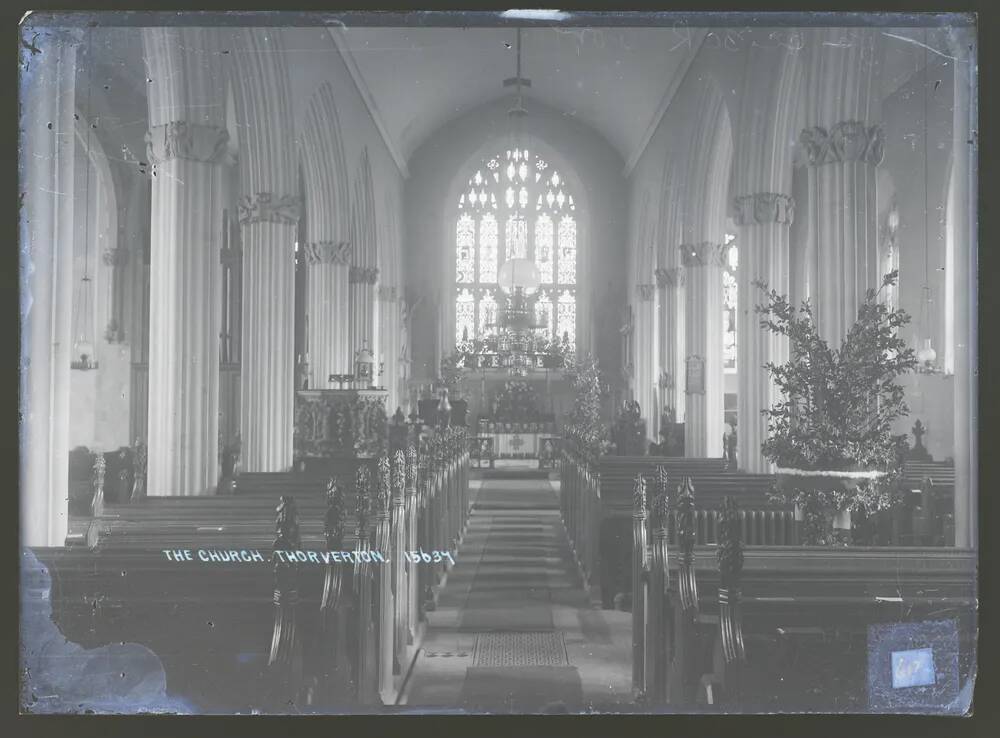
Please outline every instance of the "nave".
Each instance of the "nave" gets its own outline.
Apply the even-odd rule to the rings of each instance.
[[[583,587],[558,513],[557,482],[544,479],[488,479],[475,486],[467,532],[438,600],[436,610],[427,614],[427,631],[400,700],[407,707],[506,713],[618,711],[632,704],[630,677],[630,622],[628,613],[602,610]]]

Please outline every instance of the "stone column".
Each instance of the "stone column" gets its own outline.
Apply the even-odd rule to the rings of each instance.
[[[778,400],[773,382],[764,366],[767,362],[784,363],[788,356],[787,340],[761,329],[755,306],[763,301],[763,295],[753,282],[761,279],[783,296],[789,293],[789,234],[795,206],[790,196],[781,194],[764,192],[736,197],[736,219],[740,229],[736,244],[739,251],[739,265],[737,271],[737,305],[738,447],[739,469],[753,473],[770,473],[772,467],[761,454],[761,445],[767,438],[767,418],[761,414]]]
[[[810,284],[815,285],[814,312],[820,334],[833,347],[838,347],[856,319],[858,307],[863,303],[867,289],[878,286],[881,280],[879,259],[875,168],[883,159],[884,145],[881,127],[854,120],[837,122],[829,129],[817,126],[802,131],[801,141],[808,165],[810,228],[809,232],[814,258],[811,268]]]
[[[348,337],[349,327],[349,286],[348,282],[351,247],[346,243],[323,242],[306,244],[304,252],[307,265],[306,307],[308,328],[307,339],[310,374],[309,388],[322,389],[331,387],[329,375],[353,372],[352,355]]]
[[[150,80],[148,100],[150,130],[146,134],[147,156],[151,164],[150,239],[148,454],[147,496],[199,495],[213,493],[218,480],[218,416],[221,303],[221,261],[225,167],[230,158],[224,108],[219,104],[225,89],[218,31],[210,28],[161,28],[142,29],[146,73]]]
[[[978,548],[978,447],[976,431],[978,426],[977,359],[976,345],[977,329],[977,260],[978,256],[976,163],[977,157],[976,119],[978,114],[974,70],[975,38],[962,38],[965,34],[958,33],[950,48],[955,58],[955,69],[952,167],[947,214],[954,251],[952,279],[955,297],[953,322],[954,348],[954,442],[955,477],[954,515],[956,548]]]
[[[239,208],[243,247],[242,307],[243,333],[241,364],[241,460],[243,470],[251,472],[279,472],[289,470],[293,461],[294,353],[294,250],[299,212],[299,198],[291,195],[276,196],[266,191],[242,198]]]
[[[686,373],[685,456],[714,458],[723,456],[724,410],[723,345],[722,338],[722,269],[724,256],[723,245],[711,242],[680,245],[680,252],[686,271],[686,328],[685,369]]]
[[[665,372],[667,384],[660,392],[660,407],[656,409],[658,415],[665,405],[674,408],[677,422],[681,422],[685,411],[683,399],[683,356],[685,311],[684,298],[684,287],[685,273],[683,267],[657,268],[655,273],[657,286],[660,291],[659,300],[659,364],[661,375]]]
[[[218,480],[218,420],[221,260],[224,163],[227,153],[228,132],[224,127],[175,121],[153,126],[147,135],[148,157],[153,166],[151,205],[151,252],[148,451],[147,494],[151,496],[196,495],[212,493]]]
[[[20,59],[22,107],[19,170],[22,184],[20,306],[22,318],[20,374],[23,431],[20,482],[20,541],[23,546],[64,546],[68,528],[69,393],[72,344],[73,251],[74,233],[74,109],[77,47],[84,35],[81,29],[33,28],[29,25],[21,29],[22,39],[32,42],[38,53],[22,46]]]
[[[633,344],[635,375],[635,399],[639,403],[646,426],[647,441],[657,438],[659,416],[657,379],[658,375],[659,352],[656,343],[659,334],[658,327],[657,284],[637,284],[635,290],[636,294],[635,313],[635,338]]]
[[[250,472],[276,472],[289,470],[293,459],[295,246],[301,209],[296,148],[296,129],[283,29],[252,27],[231,28],[234,102],[237,122],[246,134],[240,136],[240,185],[239,218],[243,251],[242,276],[241,408],[241,469]]]
[[[377,358],[378,348],[374,343],[375,337],[376,284],[378,279],[378,268],[352,265],[349,271],[350,331],[350,349],[352,363],[355,352],[366,346]]]
[[[801,154],[808,167],[808,203],[799,203],[807,208],[809,223],[807,250],[810,255],[810,285],[816,287],[812,299],[819,334],[836,349],[855,320],[868,288],[877,287],[881,279],[879,257],[875,167],[883,160],[884,144],[880,118],[879,64],[884,41],[877,29],[840,28],[811,31],[810,61],[807,78],[806,127],[800,134]]]

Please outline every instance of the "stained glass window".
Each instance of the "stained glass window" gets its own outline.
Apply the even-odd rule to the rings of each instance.
[[[553,245],[553,223],[550,216],[544,213],[539,215],[535,223],[535,262],[540,274],[541,283],[553,283],[553,266],[554,262]]]
[[[495,326],[497,321],[497,304],[495,299],[490,291],[484,290],[479,302],[479,330],[478,335],[483,336],[494,330],[491,326]]]
[[[500,295],[496,282],[500,266],[510,258],[531,258],[538,268],[541,282],[535,305],[536,319],[546,326],[545,334],[549,339],[561,340],[564,334],[575,348],[576,324],[577,226],[574,199],[561,172],[529,150],[512,147],[489,157],[473,171],[463,192],[459,195],[456,231],[456,341],[482,339],[494,332]]]
[[[566,215],[561,218],[559,224],[559,282],[563,284],[576,284],[576,222],[572,216]]]
[[[557,340],[568,341],[571,345],[575,345],[576,329],[576,307],[575,296],[568,291],[563,291],[559,298],[557,307],[556,336]]]
[[[498,239],[498,227],[496,217],[489,211],[483,215],[480,221],[479,264],[479,283],[495,283],[497,279]]]
[[[457,226],[456,279],[458,283],[474,283],[475,245],[474,219],[467,213],[460,215]]]
[[[737,300],[738,296],[737,285],[738,250],[735,241],[735,236],[728,233],[725,237],[725,258],[722,275],[723,283],[723,323],[724,371],[734,373],[737,369]]]
[[[475,321],[476,303],[471,292],[467,289],[462,289],[457,298],[456,303],[456,342],[471,340],[476,336],[476,325]]]

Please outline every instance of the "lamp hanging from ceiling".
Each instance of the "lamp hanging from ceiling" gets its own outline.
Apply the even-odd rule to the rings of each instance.
[[[507,368],[511,376],[524,377],[532,364],[538,341],[536,330],[547,327],[537,320],[535,309],[535,296],[541,281],[540,273],[533,260],[525,258],[512,258],[504,262],[498,273],[498,287],[504,298],[502,307],[497,311],[497,322],[490,327],[497,330],[497,351],[500,365]],[[524,122],[527,115],[523,99],[523,89],[531,86],[531,80],[522,76],[522,29],[518,28],[516,32],[516,61],[515,76],[503,80],[504,88],[513,87],[515,91],[513,106],[507,111],[510,133],[510,155],[518,159],[525,153]]]
[[[937,353],[933,346],[930,327],[932,298],[929,280],[928,202],[928,161],[929,147],[928,143],[929,121],[928,89],[930,81],[929,59],[927,52],[927,32],[925,28],[924,33],[924,99],[924,134],[923,138],[924,156],[923,164],[924,184],[923,238],[924,244],[924,282],[922,288],[920,326],[923,336],[921,345],[917,352],[919,370],[925,373],[933,373],[937,371],[936,365]]]
[[[74,302],[73,351],[70,368],[78,370],[89,370],[98,368],[93,340],[94,328],[94,298],[92,294],[94,284],[89,273],[90,255],[90,180],[91,158],[91,126],[87,125],[86,130],[85,153],[85,211],[83,275],[77,288]],[[93,84],[93,60],[91,39],[92,29],[87,29],[88,94],[87,101],[87,117],[93,118],[91,103],[91,91]]]

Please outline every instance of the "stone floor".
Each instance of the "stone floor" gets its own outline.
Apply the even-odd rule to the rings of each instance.
[[[428,629],[398,703],[423,712],[627,712],[631,703],[631,622],[629,613],[601,610],[582,586],[559,515],[557,483],[541,479],[474,479],[474,505],[462,545],[438,598],[437,610],[428,613]]]

